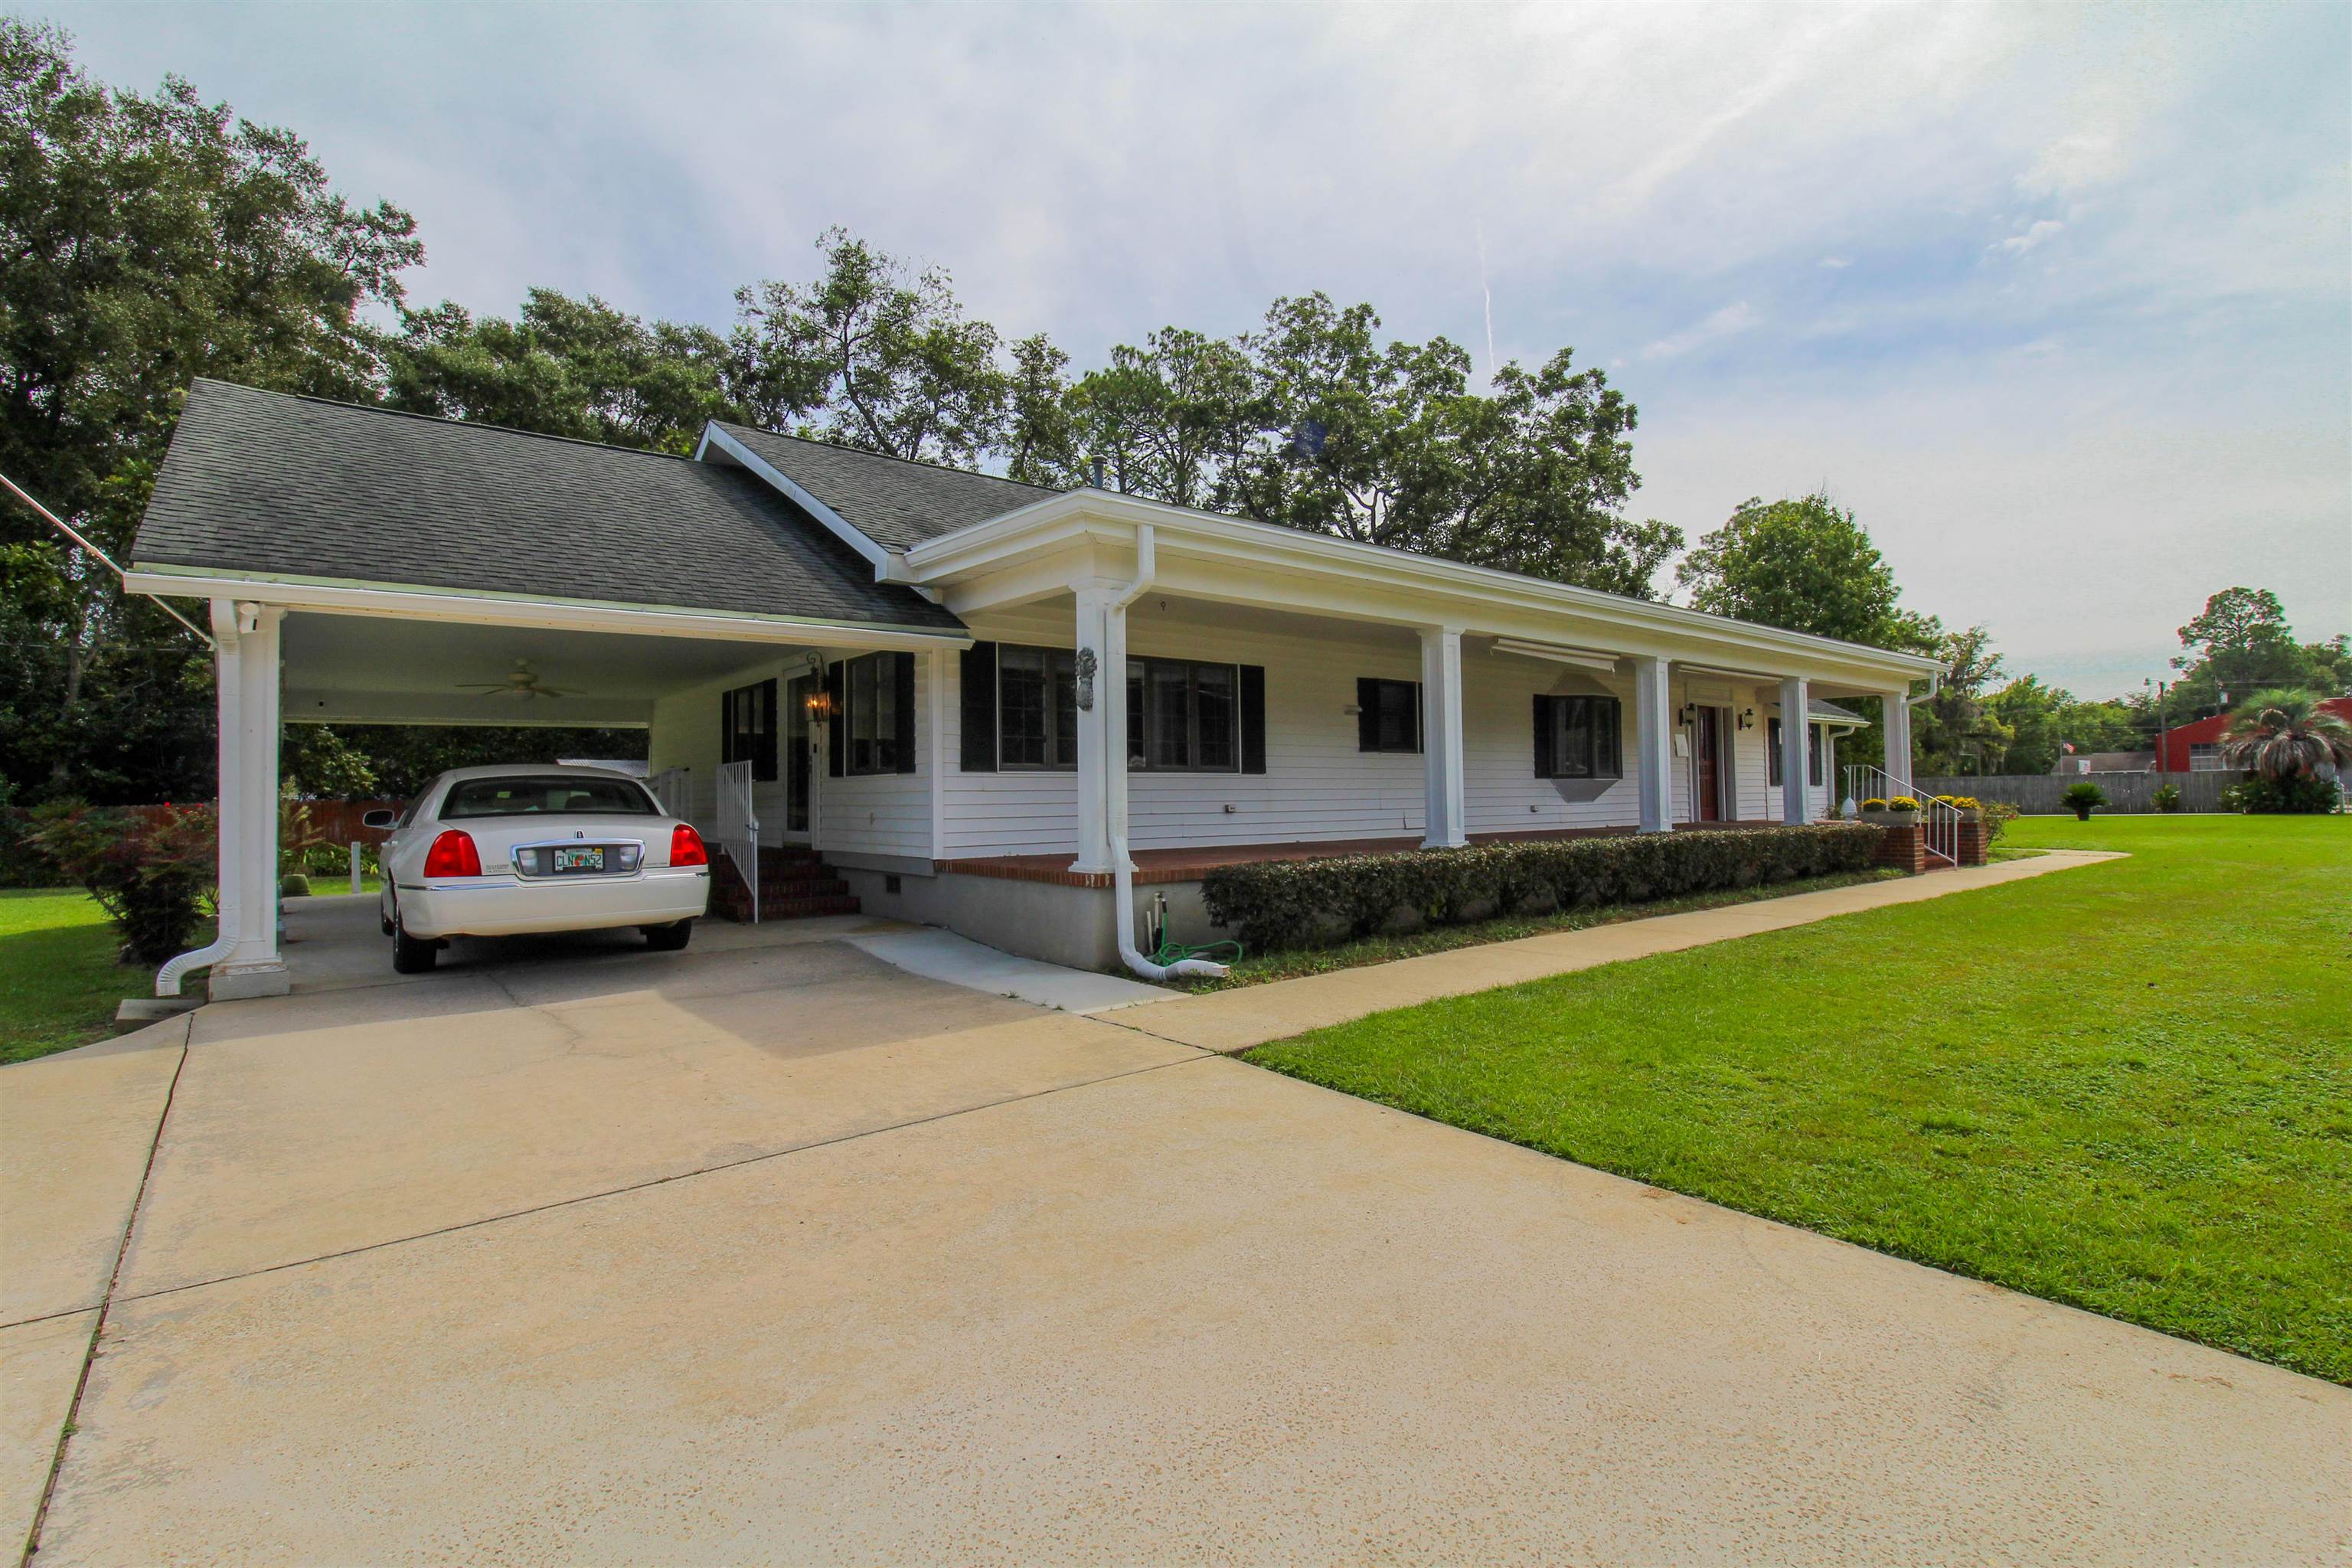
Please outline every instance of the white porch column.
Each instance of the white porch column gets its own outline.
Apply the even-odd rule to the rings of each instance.
[[[1894,782],[1892,787],[1899,793],[1908,793],[1912,784],[1912,745],[1910,715],[1906,692],[1898,691],[1885,695],[1883,702],[1884,770]]]
[[[1090,653],[1094,664],[1092,712],[1081,710],[1077,729],[1076,859],[1072,868],[1076,872],[1105,873],[1112,870],[1108,844],[1109,745],[1125,743],[1123,732],[1114,740],[1107,723],[1113,707],[1105,701],[1109,675],[1108,618],[1114,593],[1107,587],[1084,586],[1076,595],[1076,646],[1082,671]],[[1080,699],[1085,700],[1087,681],[1080,674]]]
[[[1809,712],[1809,682],[1802,679],[1787,679],[1780,682],[1780,729],[1782,788],[1781,818],[1785,825],[1803,825],[1809,818],[1808,745],[1811,731]]]
[[[1442,626],[1421,629],[1425,777],[1424,847],[1455,847],[1467,844],[1464,753],[1465,735],[1462,688],[1462,627]]]
[[[1641,832],[1669,831],[1672,826],[1671,785],[1673,757],[1669,660],[1639,655],[1633,659],[1635,691],[1635,752]]]
[[[212,967],[208,992],[214,1000],[286,994],[291,986],[278,942],[279,803],[280,631],[283,609],[242,602],[234,607],[237,635],[236,656],[221,661],[222,679],[236,685],[234,711],[224,690],[221,707],[219,805],[222,830],[220,873],[226,927],[220,935],[234,944]]]

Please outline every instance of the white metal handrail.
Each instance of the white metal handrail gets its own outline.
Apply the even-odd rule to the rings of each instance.
[[[1845,802],[1850,807],[1860,799],[1907,796],[1919,802],[1924,845],[1928,854],[1956,867],[1959,864],[1958,845],[1962,817],[1959,809],[1919,791],[1909,783],[1896,780],[1879,766],[1851,763],[1845,766]]]
[[[751,924],[760,922],[759,825],[755,811],[752,763],[749,760],[721,764],[718,769],[715,820],[719,842],[745,880],[749,891]]]

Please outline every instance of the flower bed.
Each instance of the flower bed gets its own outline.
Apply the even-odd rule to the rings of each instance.
[[[1869,866],[1880,835],[1859,825],[1832,823],[1775,829],[1682,832],[1509,843],[1465,848],[1244,864],[1214,868],[1202,880],[1209,916],[1255,952],[1328,945],[1366,936],[1586,905],[1640,902],[1703,891],[1862,870]]]

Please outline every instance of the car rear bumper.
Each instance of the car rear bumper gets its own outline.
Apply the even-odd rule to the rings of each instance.
[[[704,915],[711,885],[708,868],[656,868],[627,877],[525,879],[510,877],[445,879],[397,889],[400,921],[413,937],[435,939],[464,935],[488,936],[658,925]]]

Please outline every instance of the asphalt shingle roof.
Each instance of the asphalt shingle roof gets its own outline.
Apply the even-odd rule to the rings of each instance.
[[[1809,719],[1850,722],[1859,725],[1868,722],[1862,714],[1827,700],[1808,696]]]
[[[871,565],[762,481],[739,468],[200,380],[194,384],[132,550],[134,563],[756,615],[777,615],[954,631],[961,623],[903,585],[875,583]]]
[[[898,552],[964,526],[1022,508],[1063,492],[991,476],[884,456],[718,421],[719,426],[877,543]]]

